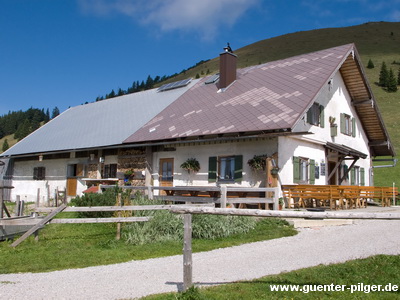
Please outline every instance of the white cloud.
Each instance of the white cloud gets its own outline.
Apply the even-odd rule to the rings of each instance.
[[[80,8],[82,12],[96,14],[96,15],[123,14],[131,17],[143,25],[153,26],[154,25],[162,31],[171,31],[196,32],[206,39],[213,38],[221,27],[234,25],[245,12],[260,2],[260,0],[77,0]]]

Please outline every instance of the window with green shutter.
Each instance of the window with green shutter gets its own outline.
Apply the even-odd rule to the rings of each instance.
[[[300,181],[300,163],[299,165],[300,158],[298,157],[293,157],[293,182],[295,183],[299,183]]]
[[[321,105],[317,103],[314,103],[307,112],[307,121],[308,123],[316,126],[321,126],[319,127],[324,128],[325,123],[324,116],[324,106]]]
[[[232,182],[241,182],[243,175],[243,155],[238,155],[236,156],[229,156],[213,157],[209,157],[209,164],[208,181],[211,182],[221,181]]]
[[[356,119],[351,117],[352,116],[342,113],[340,115],[340,132],[343,134],[354,137],[356,136]]]
[[[315,160],[310,159],[309,164],[309,174],[310,172],[309,179],[309,183],[311,184],[315,184]]]
[[[240,182],[242,181],[243,163],[243,157],[242,155],[238,155],[236,156],[235,157],[235,163],[234,174],[234,178],[235,182]]]
[[[360,184],[361,186],[365,186],[365,170],[364,168],[360,168]]]
[[[217,178],[217,157],[209,157],[209,163],[208,180],[210,182],[216,182]]]

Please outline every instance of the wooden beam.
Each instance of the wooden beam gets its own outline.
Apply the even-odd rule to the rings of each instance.
[[[67,205],[63,204],[53,211],[39,222],[24,234],[17,240],[13,243],[12,242],[11,247],[15,247],[18,246],[18,245],[32,234],[34,233],[44,225],[52,219],[59,213],[63,211],[66,207],[66,206]]]
[[[182,214],[202,214],[225,215],[247,216],[266,217],[298,218],[323,219],[365,219],[388,220],[400,220],[400,213],[371,213],[359,212],[361,213],[353,212],[319,212],[297,211],[283,211],[267,210],[245,209],[234,209],[228,208],[224,209],[220,208],[195,207],[191,208],[187,207],[180,207],[178,206],[171,209],[171,212]]]
[[[149,221],[151,217],[113,217],[111,218],[79,218],[71,219],[73,218],[65,219],[54,219],[49,222],[51,224],[65,224],[86,223],[119,223],[140,222],[144,222]]]
[[[184,214],[184,234],[183,257],[183,290],[185,291],[190,288],[193,284],[192,275],[192,215],[190,214]]]

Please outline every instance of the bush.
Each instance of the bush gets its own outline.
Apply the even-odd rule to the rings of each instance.
[[[152,218],[147,222],[138,222],[127,225],[123,233],[123,237],[128,243],[138,245],[167,241],[183,241],[183,219],[181,215],[176,215],[164,210],[157,211],[138,211],[136,216],[149,216]],[[198,239],[215,239],[229,236],[234,234],[245,233],[254,228],[256,224],[255,218],[234,216],[200,215],[193,215],[192,222],[192,237]],[[151,203],[146,197],[135,197],[134,205],[144,205]],[[151,204],[156,204],[152,200]]]
[[[116,205],[117,201],[117,194],[122,191],[117,187],[112,189],[108,189],[104,192],[100,194],[88,193],[90,194],[85,194],[72,199],[69,206],[87,207],[92,206],[112,206]],[[93,218],[112,217],[115,212],[78,212],[77,216],[81,218]],[[129,193],[125,192],[122,193],[122,199],[124,199],[124,204],[128,198],[128,202],[129,200],[130,190]]]

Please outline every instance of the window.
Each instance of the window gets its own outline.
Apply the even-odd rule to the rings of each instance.
[[[365,169],[357,166],[356,166],[351,169],[350,174],[351,180],[350,184],[353,185],[359,185],[364,186],[365,184]]]
[[[315,160],[310,159],[301,157],[293,157],[293,182],[296,183],[306,183],[315,184],[315,174],[316,170],[315,165]]]
[[[208,178],[209,182],[214,182],[218,180],[220,182],[240,182],[242,179],[242,172],[243,158],[242,154],[237,156],[232,156],[210,157],[209,160],[209,171]]]
[[[45,180],[45,167],[35,167],[34,170],[33,179],[36,180]]]
[[[310,108],[307,113],[307,122],[311,124],[317,126],[321,126],[319,127],[324,128],[324,107],[321,105],[317,103],[314,103]]]
[[[353,118],[349,115],[342,113],[341,116],[341,133],[343,133],[343,134],[355,137],[356,135],[356,123],[355,118]]]
[[[108,165],[104,165],[102,176],[102,178],[116,178],[117,176],[117,164],[106,164]]]
[[[76,177],[84,177],[86,173],[85,170],[86,172],[85,168],[86,166],[82,164],[71,164],[67,166],[67,177],[71,178]]]

